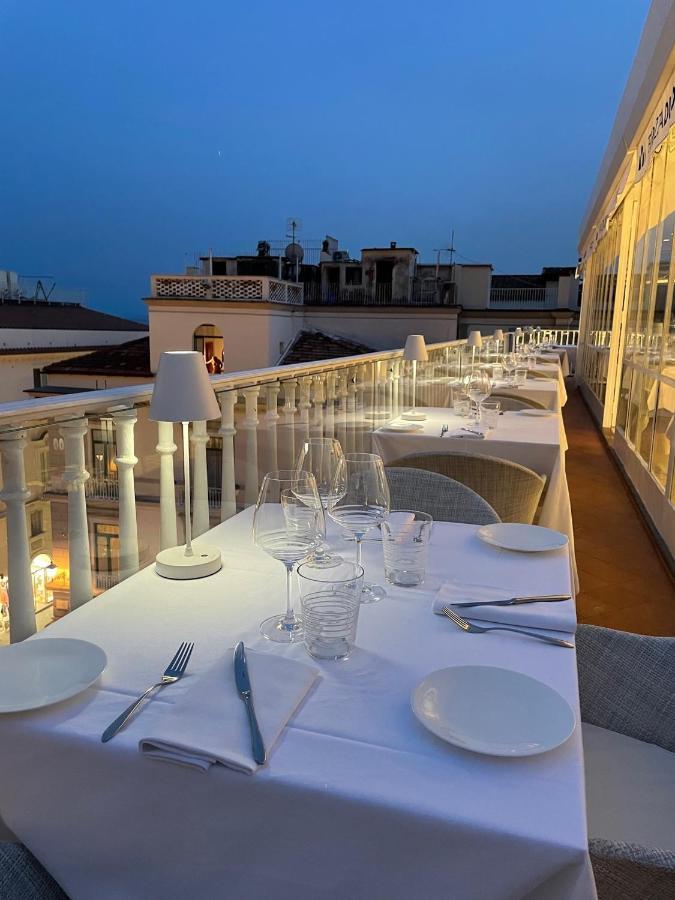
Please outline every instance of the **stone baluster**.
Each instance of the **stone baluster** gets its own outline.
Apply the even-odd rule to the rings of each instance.
[[[63,423],[60,430],[65,442],[65,465],[64,480],[67,486],[68,500],[68,541],[70,584],[70,609],[74,610],[92,598],[91,561],[85,493],[85,483],[90,478],[85,466],[85,452],[84,439],[88,432],[88,420],[83,418],[74,421]]]
[[[284,401],[283,412],[283,417],[284,421],[283,430],[285,441],[284,459],[287,468],[293,468],[295,464],[296,453],[295,450],[295,427],[296,405],[296,392],[298,383],[296,379],[290,379],[282,383],[282,388]]]
[[[312,376],[305,376],[299,379],[300,390],[299,401],[299,405],[300,443],[308,440],[310,436],[310,417],[311,399],[310,395],[312,380]]]
[[[174,462],[173,457],[178,446],[174,443],[174,423],[161,421],[157,423],[158,435],[158,442],[156,446],[156,450],[160,457],[160,551],[178,545],[177,528]]]
[[[386,419],[390,419],[394,416],[393,409],[393,403],[394,361],[390,359],[385,362],[385,368],[386,372],[385,379],[385,406],[384,410],[386,414]]]
[[[206,421],[193,421],[190,438],[192,459],[192,537],[195,538],[206,532],[209,528],[208,476],[206,446],[209,440]]]
[[[258,398],[261,386],[256,385],[246,388],[242,391],[245,401],[245,417],[241,427],[245,431],[246,437],[245,460],[245,484],[244,499],[247,506],[257,503],[258,487],[258,465],[257,442],[258,410]]]
[[[267,430],[267,471],[273,471],[279,469],[278,460],[277,423],[280,417],[278,413],[277,406],[278,397],[281,388],[279,382],[275,382],[266,386],[266,410],[265,419]]]
[[[35,611],[31,572],[31,565],[26,514],[26,504],[30,497],[26,484],[23,451],[27,444],[25,431],[3,433],[0,437],[0,458],[2,462],[3,483],[0,498],[6,505],[8,588],[10,603],[10,641],[14,643],[25,639],[36,632]]]
[[[400,392],[400,379],[401,359],[398,358],[393,360],[392,365],[392,417],[396,417],[401,413]]]
[[[350,452],[358,452],[362,429],[360,426],[360,420],[357,409],[357,396],[356,369],[352,368],[349,373],[347,388],[347,446]]]
[[[326,376],[326,406],[324,416],[324,430],[326,437],[335,437],[335,407],[336,395],[337,375],[335,371],[331,369]]]
[[[325,373],[318,373],[312,377],[314,399],[313,412],[311,432],[313,437],[322,438],[324,434],[324,414],[325,392]]]
[[[137,413],[135,409],[125,409],[112,412],[116,435],[116,453],[115,462],[117,467],[119,535],[119,569],[120,579],[125,579],[139,570],[139,553],[135,493],[134,468],[138,461],[135,455],[134,438],[134,428],[137,421]]]
[[[337,425],[337,437],[345,453],[348,452],[347,443],[347,409],[348,387],[348,370],[343,369],[338,372],[338,385],[337,390],[338,402]]]
[[[356,441],[355,452],[367,452],[369,445],[366,435],[370,428],[372,423],[368,416],[372,414],[372,407],[369,407],[368,398],[372,385],[370,371],[371,365],[361,365],[352,369],[351,374],[354,380],[356,395],[355,399]]]
[[[221,478],[221,522],[236,514],[236,485],[234,459],[234,440],[236,433],[234,421],[237,396],[237,391],[226,391],[218,395],[221,409],[221,425],[219,432],[222,437]]]

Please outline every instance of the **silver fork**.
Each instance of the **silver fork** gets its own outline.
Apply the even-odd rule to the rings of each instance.
[[[553,638],[538,632],[520,629],[515,627],[505,626],[489,626],[487,627],[479,626],[469,622],[448,607],[443,607],[442,612],[461,629],[469,633],[483,633],[497,630],[508,631],[538,639],[551,644],[568,648],[574,649],[574,644],[563,639]]]
[[[441,439],[447,432],[448,432],[449,428],[447,424],[443,425],[440,434]]]
[[[183,676],[195,645],[191,642],[183,642],[162,675],[161,680],[152,685],[145,691],[103,731],[101,742],[107,742],[121,729],[149,695],[157,689],[175,683]]]

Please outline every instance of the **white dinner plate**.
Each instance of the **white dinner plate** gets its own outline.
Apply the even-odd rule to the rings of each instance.
[[[55,703],[73,696],[89,687],[99,676],[106,666],[107,660],[105,652],[98,645],[78,639],[45,637],[40,639],[23,641],[0,649],[0,713],[17,712],[35,709]]]
[[[549,410],[533,408],[529,408],[527,409],[522,409],[518,411],[520,415],[528,416],[533,417],[549,417],[555,415],[554,411]]]
[[[409,411],[411,412],[402,413],[401,416],[402,419],[410,421],[419,422],[426,420],[427,417],[426,414],[416,411],[415,412]]]
[[[575,716],[569,704],[552,688],[526,675],[499,667],[477,666],[458,666],[438,670],[427,676],[413,691],[411,701],[413,712],[422,724],[441,739],[465,749],[489,755],[515,757],[534,755],[553,749],[568,739],[575,727]]]
[[[422,430],[424,426],[423,423],[407,422],[402,422],[400,423],[392,423],[382,426],[382,430],[387,431],[407,433],[414,432]]]
[[[483,526],[476,531],[479,538],[485,542],[502,549],[524,552],[542,552],[560,549],[566,546],[568,542],[567,536],[552,529],[539,526],[515,523],[500,523]]]

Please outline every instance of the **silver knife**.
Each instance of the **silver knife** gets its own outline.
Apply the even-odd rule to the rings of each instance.
[[[487,601],[469,602],[451,603],[450,606],[466,608],[484,606],[509,606],[540,602],[554,602],[570,600],[570,595],[540,595],[542,596],[518,597],[496,601]]]
[[[256,763],[263,766],[266,762],[266,752],[263,740],[258,724],[253,703],[252,691],[243,642],[239,642],[236,646],[234,652],[234,673],[236,686],[239,694],[246,707],[251,735],[252,754]]]

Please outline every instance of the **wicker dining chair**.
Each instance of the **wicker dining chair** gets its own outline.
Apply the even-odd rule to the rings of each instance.
[[[500,522],[499,516],[486,501],[467,486],[445,476],[427,470],[407,467],[386,467],[385,471],[389,485],[392,510],[417,510],[428,513],[435,521],[456,522],[482,525]]]
[[[56,882],[26,847],[19,843],[0,842],[0,899],[5,900],[68,900],[67,896]]]
[[[540,409],[544,410],[548,407],[538,401],[531,398],[499,391],[493,391],[490,395],[490,399],[495,399],[500,400],[502,411],[518,411],[524,409]]]
[[[522,465],[502,459],[481,454],[450,451],[445,453],[427,453],[410,455],[391,462],[392,467],[409,467],[431,471],[452,478],[470,488],[488,503],[503,522],[532,523],[546,482],[545,478]]]
[[[675,777],[675,638],[645,636],[589,625],[579,625],[576,634],[576,646],[582,723],[669,751],[665,755],[656,749],[659,759],[670,762],[671,777]],[[614,835],[593,834],[593,808],[589,805],[589,849],[595,877],[599,900],[656,900],[675,897],[675,852],[671,836],[669,848],[645,846],[632,840],[617,840],[617,833],[621,831],[621,822],[613,818]],[[614,767],[611,753],[604,753],[594,768],[592,755],[588,752],[590,733],[586,731],[586,781],[590,792],[595,777],[602,777]],[[630,771],[620,785],[644,777],[646,772]],[[646,815],[653,817],[653,801],[645,797]],[[635,807],[634,803],[628,816],[634,820]],[[607,793],[603,790],[603,804],[608,802]],[[671,764],[668,753],[674,755]]]

